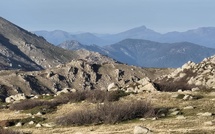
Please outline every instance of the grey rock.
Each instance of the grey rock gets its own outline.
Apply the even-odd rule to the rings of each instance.
[[[109,84],[107,88],[109,92],[110,91],[114,91],[119,90],[119,87],[114,83],[110,83],[112,84]]]
[[[14,126],[19,127],[23,126],[22,125],[22,124],[23,123],[19,122]]]
[[[178,116],[177,115],[176,119],[181,120],[187,119],[186,118],[186,117],[182,115]]]
[[[39,123],[38,124],[37,123],[35,127],[39,128],[43,126]]]
[[[189,110],[194,109],[194,107],[192,106],[187,106],[182,109]]]
[[[137,126],[135,126],[134,129],[133,133],[136,134],[149,134],[150,132],[151,131],[147,128],[139,125]]]

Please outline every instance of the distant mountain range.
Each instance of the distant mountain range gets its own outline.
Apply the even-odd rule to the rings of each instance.
[[[215,54],[215,49],[205,47],[191,43],[187,42],[175,43],[160,43],[146,40],[136,39],[126,39],[124,40],[119,42],[115,44],[104,46],[105,47],[100,47],[96,45],[84,45],[76,41],[67,41],[59,45],[59,47],[72,50],[86,49],[86,50],[98,52],[104,55],[106,55],[123,63],[126,63],[130,65],[133,65],[145,67],[179,67],[181,66],[188,61],[193,61],[198,63],[199,62],[206,57],[207,57],[211,56]]]
[[[83,44],[90,45],[95,44],[99,46],[101,46],[113,44],[125,39],[141,39],[154,41],[164,43],[188,42],[189,42],[207,47],[215,48],[215,27],[203,27],[186,31],[184,32],[171,32],[164,34],[159,33],[145,27],[146,26],[142,26],[133,29],[127,30],[127,31],[116,34],[102,34],[104,35],[90,33],[72,34],[71,34],[67,32],[58,30],[49,32],[47,31],[35,31],[34,33],[40,36],[43,36],[48,41],[53,44],[58,45],[63,42],[69,40],[76,40],[81,43]]]

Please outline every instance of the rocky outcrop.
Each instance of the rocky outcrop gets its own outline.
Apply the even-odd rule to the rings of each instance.
[[[165,75],[157,79],[156,82],[161,83],[169,83],[171,82],[175,84],[179,83],[182,84],[190,86],[189,89],[190,90],[197,91],[201,89],[215,89],[215,56],[211,56],[213,57],[206,58],[201,62],[197,64],[194,63],[190,61],[186,63],[180,68],[177,69],[172,73],[168,75]],[[182,90],[184,90],[183,88]]]
[[[150,79],[145,77],[154,77],[154,71],[149,71],[145,69],[133,66],[129,66],[124,64],[116,63],[105,63],[97,64],[83,60],[73,60],[66,64],[61,64],[51,69],[48,69],[41,71],[26,72],[22,71],[0,71],[0,85],[7,87],[5,95],[8,96],[16,94],[23,93],[28,96],[39,94],[59,94],[69,92],[73,92],[73,89],[78,90],[89,90],[94,89],[109,90],[109,91],[113,90],[124,89],[129,92],[136,92],[155,91],[154,86]],[[7,99],[8,102],[14,100],[11,97]],[[2,86],[0,88],[4,87]]]
[[[157,89],[152,81],[147,77],[141,79],[138,81],[136,81],[130,84],[123,88],[124,91],[129,92],[133,92],[137,93],[144,92],[153,92],[157,91]]]
[[[6,103],[10,103],[16,101],[25,100],[26,98],[27,97],[23,94],[15,94],[17,95],[12,95],[6,98],[5,101]]]

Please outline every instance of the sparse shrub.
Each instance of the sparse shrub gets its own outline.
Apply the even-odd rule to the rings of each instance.
[[[163,82],[155,83],[155,84],[158,89],[158,90],[162,91],[171,92],[175,92],[179,90],[179,89],[186,90],[190,90],[195,86],[191,85],[190,85],[185,82],[175,82],[169,81],[165,82],[165,81]]]
[[[11,104],[9,108],[12,110],[24,110],[29,113],[36,114],[37,112],[41,112],[45,114],[48,113],[55,111],[57,106],[63,104],[65,104],[69,102],[78,102],[83,101],[85,100],[93,103],[97,103],[113,101],[118,101],[120,97],[122,97],[128,95],[128,93],[126,93],[123,91],[114,91],[110,92],[98,90],[89,90],[87,91],[78,91],[74,93],[69,93],[63,94],[51,100],[41,100],[35,99],[31,100],[31,99],[21,101],[21,102]]]
[[[108,92],[108,94],[106,98],[107,101],[117,101],[122,97],[129,95],[131,93],[126,93],[126,92],[121,90],[117,90],[117,91]]]
[[[11,104],[9,108],[12,110],[26,110],[31,109],[38,106],[40,106],[45,102],[38,100],[32,100],[28,99],[30,100],[24,100],[20,102]]]
[[[31,117],[20,119],[19,122],[22,122],[24,124],[29,123],[31,121],[35,122],[33,123],[37,123],[47,120],[44,118],[35,116],[37,117],[33,118]]]
[[[11,104],[9,108],[11,109],[9,110],[25,110],[24,112],[35,114],[39,112],[42,112],[44,114],[49,113],[55,111],[56,107],[59,104],[55,104],[55,102],[49,101],[32,100],[31,100],[23,100],[23,101],[16,103]]]
[[[95,108],[79,110],[80,111],[75,111],[57,119],[56,118],[56,123],[60,125],[66,125],[64,126],[75,125],[79,125],[94,124],[98,124],[102,123],[107,124],[113,124],[128,120],[130,120],[141,117],[149,116],[153,116],[155,115],[154,110],[150,104],[146,102],[142,101],[137,101],[133,102],[115,102],[111,103],[109,102],[102,104],[97,105],[97,107]]]
[[[99,101],[99,103],[107,101],[118,101],[120,97],[122,97],[130,94],[123,92],[125,91],[114,91],[110,92],[99,90],[88,90],[84,91],[78,91],[74,93],[71,93],[63,94],[59,96],[55,99],[53,100],[56,101],[59,103],[64,104],[70,102],[79,102],[85,100],[86,100],[93,103],[98,103]]]
[[[54,100],[55,101],[59,103],[64,104],[70,102],[78,102],[82,101],[86,99],[86,92],[88,91],[76,91],[78,92],[70,93],[66,93],[56,97]]]

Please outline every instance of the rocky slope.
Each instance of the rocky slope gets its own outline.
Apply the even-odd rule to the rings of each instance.
[[[16,69],[18,66],[20,69],[33,70],[39,70],[39,69],[52,67],[58,65],[58,64],[67,62],[76,57],[76,54],[70,51],[67,51],[54,46],[50,44],[43,38],[37,36],[21,28],[2,18],[0,18],[0,36],[1,42],[0,40],[1,46],[1,58],[3,58],[5,62],[6,63],[1,63],[5,66],[9,68]]]
[[[92,89],[102,89],[107,90],[108,84],[114,83],[119,87],[124,87],[147,76],[153,79],[161,74],[162,74],[162,70],[156,69],[152,70],[148,70],[133,66],[129,66],[124,64],[114,63],[109,63],[107,62],[102,64],[98,64],[92,63],[82,60],[74,60],[69,63],[59,65],[53,68],[40,71],[27,72],[19,71],[0,71],[0,77],[1,93],[4,97],[12,94],[25,93],[26,95],[35,94],[51,93],[55,93],[66,88],[73,88],[77,90]],[[172,70],[166,69],[166,72],[171,72]]]
[[[156,81],[165,87],[167,87],[163,85],[168,85],[169,83],[169,87],[168,88],[172,87],[176,88],[171,90],[176,91],[180,89],[183,90],[196,90],[200,89],[205,90],[214,90],[215,88],[215,69],[215,56],[211,56],[213,57],[206,58],[201,62],[197,64],[193,62],[190,61],[185,64],[180,68],[176,69],[175,71],[168,75],[165,75],[157,79]]]
[[[4,19],[0,17],[0,60],[1,58],[0,65],[0,69],[10,69],[33,70],[39,70],[47,68],[50,68],[60,64],[69,62],[73,59],[88,59],[92,60],[95,59],[100,62],[104,62],[102,60],[105,62],[109,61],[107,60],[114,61],[111,59],[103,56],[97,53],[92,53],[88,51],[76,51],[78,52],[70,51],[66,50],[55,46],[49,43],[43,38],[29,32]]]

